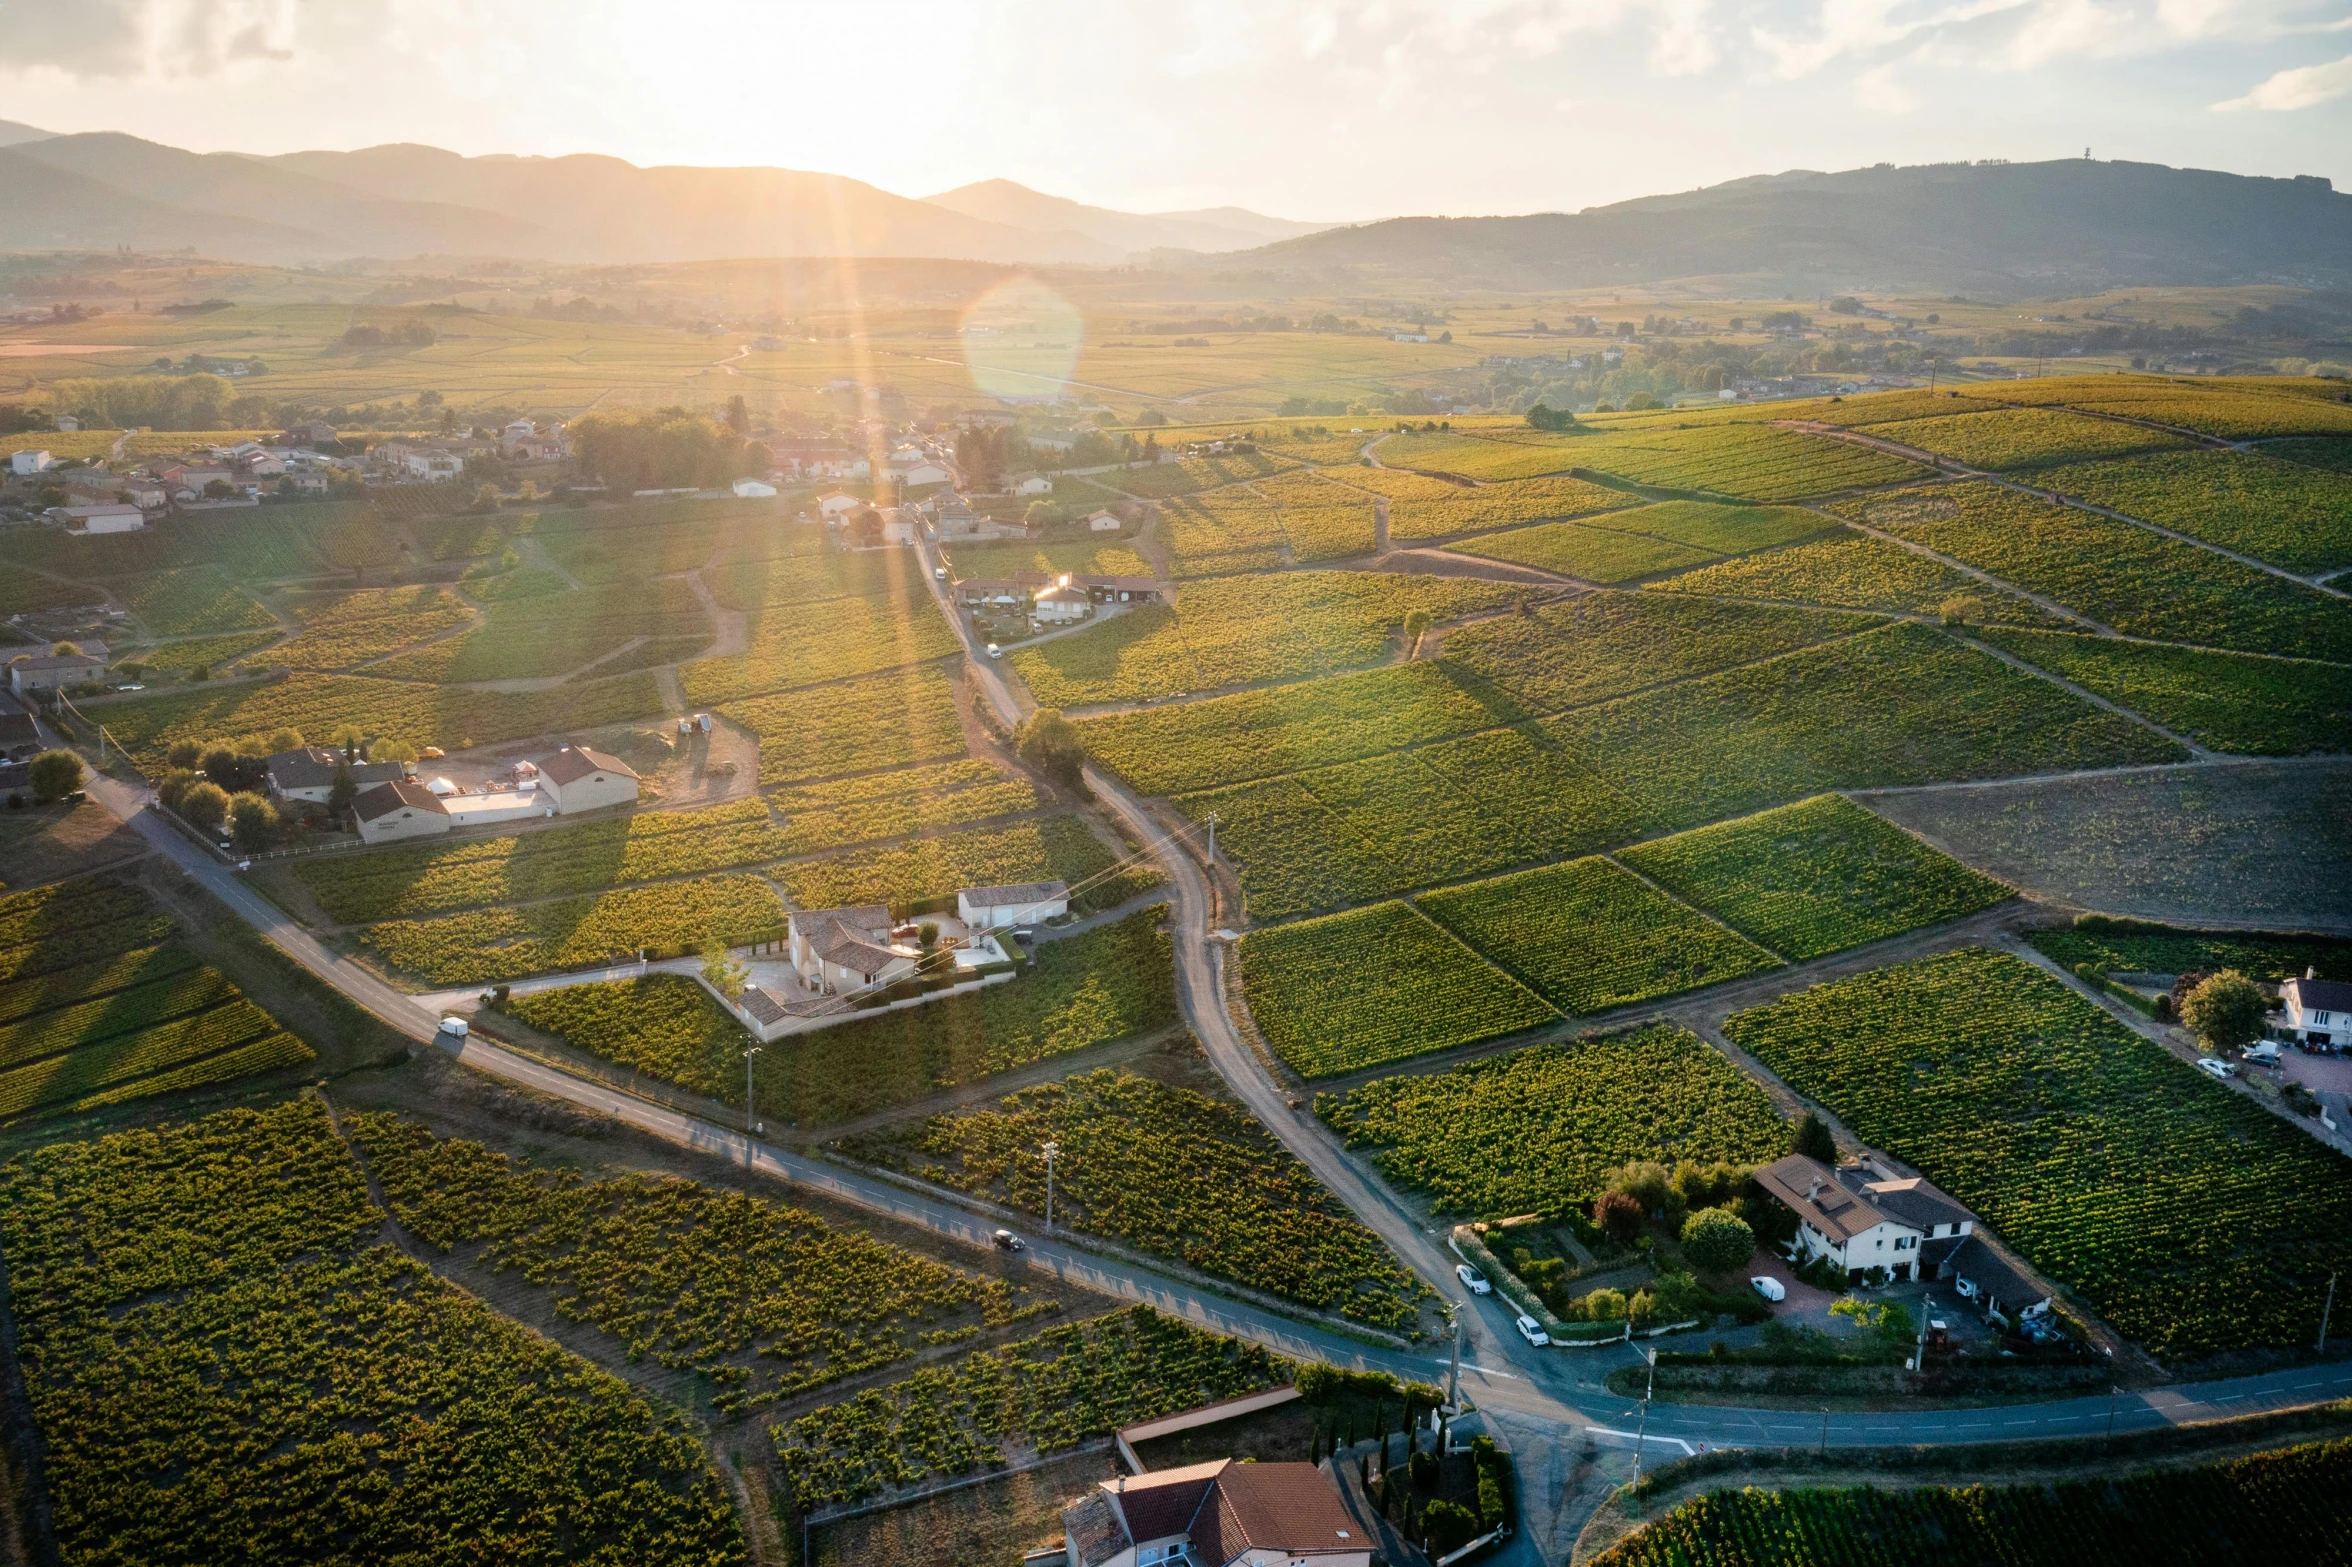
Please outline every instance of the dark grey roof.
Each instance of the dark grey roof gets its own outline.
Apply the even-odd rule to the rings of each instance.
[[[1976,1217],[1970,1210],[1921,1177],[1868,1181],[1860,1188],[1865,1198],[1891,1217],[1926,1231],[1938,1225],[1972,1222]],[[1842,1181],[1847,1173],[1840,1171]]]
[[[281,791],[331,786],[342,760],[340,754],[320,747],[312,746],[271,755],[266,762],[270,782]],[[404,775],[404,767],[394,762],[361,762],[350,768],[354,782],[362,787],[400,780]]]
[[[739,1002],[745,1012],[761,1025],[770,1025],[784,1020],[788,1013],[777,1000],[757,985],[746,985],[739,998]]]
[[[2352,1010],[2352,983],[2319,979],[2293,978],[2281,985],[2282,998],[2289,989],[2304,1008],[2315,1010]]]
[[[30,715],[18,710],[0,712],[0,748],[12,749],[21,746],[36,745],[41,742],[36,722]]]
[[[2014,1317],[2018,1311],[2044,1298],[2047,1292],[2033,1284],[2003,1261],[1977,1237],[1972,1235],[1952,1255],[1945,1265],[1945,1278],[1964,1277],[1980,1287],[1983,1304],[1996,1305],[2007,1315]]]

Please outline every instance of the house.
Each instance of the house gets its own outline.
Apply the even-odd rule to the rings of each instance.
[[[11,473],[17,476],[36,475],[46,471],[55,465],[55,460],[47,450],[28,450],[12,453],[10,459]]]
[[[847,493],[837,492],[824,496],[819,503],[820,514],[828,522],[842,520],[866,503]]]
[[[881,541],[887,545],[911,545],[915,543],[918,524],[917,514],[911,507],[889,507],[881,509]]]
[[[1370,1567],[1374,1541],[1347,1511],[1332,1480],[1316,1465],[1302,1462],[1242,1462],[1223,1460],[1102,1481],[1063,1511],[1066,1567],[1319,1567]]]
[[[101,504],[70,505],[51,509],[49,515],[63,521],[70,533],[85,535],[122,533],[142,530],[145,524],[145,515],[138,506],[107,501]]]
[[[980,529],[981,519],[971,506],[959,495],[938,496],[930,505],[934,531],[939,538],[970,537]]]
[[[308,446],[314,447],[338,442],[338,432],[334,426],[321,422],[312,422],[291,427],[281,437],[284,444],[292,446]]]
[[[444,446],[431,446],[399,441],[387,441],[374,448],[372,455],[378,465],[404,477],[432,482],[442,482],[457,478],[464,470],[465,459],[460,453]]]
[[[379,784],[360,793],[353,801],[352,814],[362,839],[371,844],[448,833],[452,825],[440,799],[422,785],[404,780]]]
[[[791,913],[786,924],[789,959],[807,988],[824,994],[860,990],[914,973],[920,956],[919,949],[894,942],[890,912],[884,905],[870,905]]]
[[[345,764],[342,754],[315,745],[270,755],[266,763],[266,790],[273,800],[325,804],[329,799],[338,770]],[[352,781],[362,789],[403,779],[407,770],[397,762],[360,762],[350,766]]]
[[[566,456],[565,443],[554,425],[542,432],[530,419],[519,418],[505,425],[498,435],[499,452],[506,460],[518,462],[555,461]]]
[[[19,709],[0,713],[0,758],[12,761],[27,760],[44,749],[37,724],[33,717]]]
[[[1055,585],[1035,595],[1033,613],[1039,622],[1051,624],[1068,624],[1085,620],[1092,613],[1092,599],[1087,590],[1073,585],[1066,576]]]
[[[1026,606],[1035,592],[1051,585],[1051,580],[1042,574],[1026,573],[1013,578],[1001,579],[968,578],[957,581],[954,590],[957,604],[969,608],[1007,609]]]
[[[1834,1169],[1806,1156],[1793,1153],[1755,1172],[1758,1185],[1792,1211],[1799,1221],[1798,1245],[1806,1262],[1826,1261],[1856,1283],[1877,1269],[1897,1280],[1935,1277],[1962,1240],[1974,1234],[1975,1215],[1918,1175],[1901,1172],[1881,1155],[1868,1155]]]
[[[79,419],[73,415],[60,413],[56,416],[54,422],[56,430],[61,433],[70,433],[79,431],[81,427]]]
[[[1410,343],[1425,344],[1430,340],[1425,332],[1394,332],[1392,336],[1392,341],[1402,343]]]
[[[128,475],[119,479],[116,485],[116,493],[127,497],[130,504],[145,510],[159,510],[167,504],[169,497],[165,486],[152,478],[139,475]]]
[[[20,696],[42,691],[53,691],[101,679],[106,666],[103,659],[85,654],[48,654],[17,658],[8,665],[10,691]]]
[[[1013,492],[1018,495],[1027,496],[1050,494],[1053,488],[1053,481],[1044,475],[1025,475],[1013,484]]]
[[[1076,575],[1070,578],[1071,583],[1086,590],[1096,603],[1148,603],[1173,600],[1172,586],[1153,578],[1098,575]]]
[[[897,477],[902,485],[909,488],[948,484],[952,477],[948,469],[935,462],[926,462],[900,472]]]
[[[1120,531],[1124,525],[1122,519],[1116,514],[1108,510],[1097,510],[1089,515],[1086,520],[1089,531],[1097,533]]]
[[[2281,986],[2280,999],[2284,1022],[2279,1025],[2290,1037],[2304,1043],[2334,1047],[2343,1044],[2352,1032],[2352,983],[2317,979],[2309,968],[2305,976],[2289,979]]]
[[[1070,892],[1063,881],[972,887],[958,891],[957,916],[974,930],[994,930],[1033,925],[1068,913]]]
[[[756,478],[744,477],[733,481],[732,492],[738,498],[774,498],[778,493],[776,486]]]
[[[537,788],[551,799],[558,812],[569,814],[637,801],[640,790],[640,776],[617,758],[589,748],[567,746],[537,760]]]

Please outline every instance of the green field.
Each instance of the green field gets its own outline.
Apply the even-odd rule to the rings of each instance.
[[[1253,1016],[1269,1046],[1303,1077],[1329,1076],[1479,1041],[1555,1021],[1553,1008],[1406,904],[1387,903],[1328,918],[1249,932],[1239,946],[1241,976]]]
[[[882,902],[905,910],[953,905],[954,893],[965,887],[1058,879],[1070,885],[1073,905],[1091,912],[1110,908],[1158,883],[1159,873],[1147,864],[1113,870],[1119,859],[1075,816],[1057,815],[995,827],[969,829],[882,846],[849,849],[827,858],[799,861],[777,867],[773,873],[799,907],[816,909]]]
[[[1868,434],[1936,454],[1975,468],[2015,470],[2154,451],[2181,450],[2193,444],[2181,436],[2131,423],[2088,416],[2060,409],[2021,407],[1873,424]]]
[[[1957,598],[1975,602],[1978,618],[2042,624],[2049,617],[2024,598],[1991,588],[1952,567],[1889,541],[1842,529],[1831,537],[1697,567],[1647,586],[1663,591],[1798,605],[1812,605],[1906,615],[1934,615]]]
[[[2077,635],[1987,628],[1982,639],[2214,749],[2253,756],[2352,751],[2352,668],[2341,665]]]
[[[1840,796],[1826,795],[1773,811],[1632,846],[1618,855],[1624,863],[1795,963],[1843,949],[1969,914],[2009,899],[2014,890],[1961,864]]]
[[[1770,955],[1606,859],[1591,857],[1420,895],[1414,905],[1567,1014],[1592,1013],[1716,983],[1774,965]]]
[[[2208,451],[2150,454],[2134,460],[2068,465],[2035,476],[2038,484],[2305,575],[2352,565],[2352,476],[2281,460],[2263,451]]]
[[[692,880],[562,897],[518,907],[494,907],[421,919],[395,919],[365,927],[360,939],[386,966],[434,986],[487,984],[555,971],[690,953],[715,940],[731,946],[782,939],[786,913],[767,882],[757,875],[715,875]]]
[[[1759,1164],[1786,1152],[1789,1131],[1766,1092],[1695,1035],[1673,1025],[1657,1024],[1627,1032],[1538,1046],[1455,1066],[1450,1071],[1379,1078],[1344,1095],[1319,1098],[1316,1112],[1354,1147],[1365,1148],[1385,1178],[1429,1197],[1438,1213],[1491,1218],[1523,1213],[1563,1214],[1588,1205],[1613,1170],[1633,1161]]]
[[[1866,1142],[1912,1164],[1978,1213],[2030,1263],[2083,1295],[2103,1317],[2158,1357],[2177,1364],[2240,1348],[2301,1346],[2316,1334],[2329,1272],[2352,1263],[2352,1162],[2118,1023],[2057,980],[2013,956],[1972,948],[1827,984],[1728,1019],[1724,1032],[1803,1094],[1821,1101]]]

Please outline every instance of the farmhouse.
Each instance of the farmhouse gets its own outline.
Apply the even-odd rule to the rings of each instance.
[[[786,926],[790,960],[806,988],[821,993],[858,990],[914,973],[920,953],[916,947],[895,943],[889,909],[881,904],[791,913]]]
[[[1012,489],[1015,494],[1027,496],[1049,494],[1053,488],[1053,480],[1042,475],[1029,475],[1021,478],[1013,484]]]
[[[972,887],[958,892],[957,916],[974,931],[1032,925],[1068,913],[1069,889],[1063,881],[1038,883]]]
[[[328,801],[338,769],[345,764],[340,754],[314,745],[270,755],[266,763],[266,786],[268,794],[276,801],[300,801],[322,804]],[[407,771],[399,762],[361,762],[350,766],[352,780],[361,790],[402,779]]]
[[[1097,603],[1150,603],[1173,599],[1172,586],[1152,578],[1142,577],[1092,575],[1076,575],[1069,579],[1072,585],[1085,589]]]
[[[35,475],[46,471],[55,465],[55,460],[47,450],[16,451],[10,458],[11,472],[18,476]]]
[[[732,492],[736,498],[773,498],[778,492],[776,486],[760,479],[745,477],[733,481]]]
[[[452,826],[439,798],[423,786],[405,780],[380,784],[359,794],[353,802],[353,817],[362,840],[372,844],[447,833]]]
[[[2279,1026],[2292,1038],[2308,1044],[2332,1046],[2343,1043],[2346,1035],[2352,1034],[2352,983],[2317,979],[2308,968],[2305,976],[2288,979],[2281,987],[2280,998],[2283,1021]]]
[[[1799,1221],[1798,1244],[1806,1261],[1825,1260],[1857,1283],[1877,1269],[1896,1280],[1933,1279],[1975,1229],[1974,1213],[1914,1173],[1901,1172],[1882,1156],[1870,1154],[1834,1169],[1806,1156],[1793,1153],[1757,1171],[1756,1183],[1791,1210]]]
[[[836,492],[825,496],[819,501],[819,509],[823,518],[829,522],[845,518],[865,504],[858,498],[844,492]]]
[[[1086,518],[1088,529],[1093,532],[1119,532],[1123,526],[1122,520],[1114,513],[1108,510],[1097,510]]]
[[[1092,600],[1087,590],[1072,585],[1067,576],[1054,586],[1038,593],[1034,601],[1034,614],[1039,622],[1053,624],[1065,624],[1084,620],[1091,613]]]
[[[566,746],[536,761],[538,772],[537,787],[560,813],[569,814],[637,801],[640,791],[640,776],[626,764],[609,755],[586,747]]]
[[[104,503],[69,505],[52,509],[50,515],[64,522],[69,533],[89,535],[120,533],[142,530],[145,524],[144,513],[135,505],[108,502]]]
[[[1102,1481],[1064,1510],[1066,1567],[1140,1567],[1160,1563],[1212,1567],[1370,1567],[1373,1542],[1343,1506],[1335,1486],[1316,1465],[1300,1462],[1242,1462],[1223,1460]]]
[[[54,691],[101,678],[106,667],[103,659],[85,654],[53,654],[16,658],[8,665],[10,690],[19,696],[41,691]]]

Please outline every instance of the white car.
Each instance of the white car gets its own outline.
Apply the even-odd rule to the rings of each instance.
[[[1752,1289],[1767,1302],[1778,1303],[1786,1300],[1786,1288],[1779,1280],[1770,1276],[1754,1276],[1749,1281]]]
[[[988,643],[986,649],[987,656],[992,659],[1001,658],[1001,648],[996,643]]]
[[[1531,1316],[1520,1314],[1515,1318],[1515,1325],[1523,1338],[1531,1345],[1537,1347],[1546,1347],[1551,1342],[1547,1334]]]
[[[2216,1057],[2207,1056],[2198,1058],[2196,1065],[2199,1070],[2218,1080],[2226,1081],[2235,1075],[2235,1069],[2228,1063]]]
[[[1457,1266],[1456,1273],[1461,1282],[1473,1295],[1482,1296],[1491,1294],[1491,1284],[1479,1270],[1466,1263]]]

